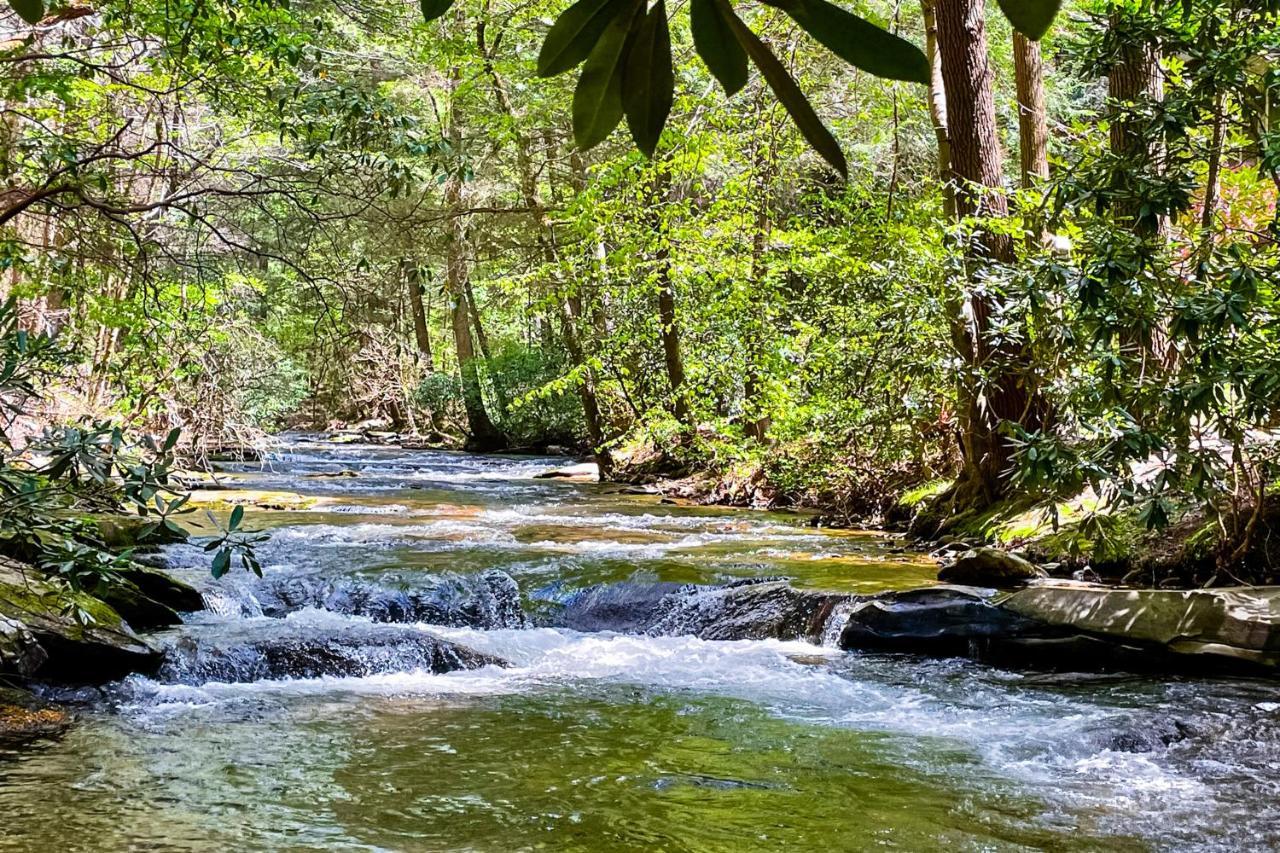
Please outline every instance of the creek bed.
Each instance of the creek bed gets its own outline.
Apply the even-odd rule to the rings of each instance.
[[[465,601],[490,627],[404,625],[507,662],[440,674],[388,665],[371,674],[192,685],[134,677],[98,692],[79,692],[78,724],[63,738],[0,754],[0,850],[565,850],[1156,849],[1280,847],[1280,693],[1271,682],[1009,672],[968,661],[838,651],[802,643],[574,633],[522,623],[504,602]],[[748,577],[787,576],[799,587],[864,593],[930,583],[935,567],[883,533],[813,529],[804,516],[669,505],[607,485],[535,479],[561,461],[405,450],[298,439],[266,465],[228,465],[218,497],[235,498],[235,488],[292,492],[317,500],[247,513],[248,523],[273,534],[260,551],[268,583],[237,575],[213,585],[199,544],[168,547],[164,558],[181,576],[203,583],[215,610],[194,616],[177,633],[213,643],[272,627],[295,636],[378,633],[367,616],[324,612],[326,598],[308,592],[347,584],[451,601],[476,592],[469,580],[496,569],[511,576],[531,615],[590,585],[630,580],[715,583]],[[300,596],[288,613],[273,613],[283,584]]]

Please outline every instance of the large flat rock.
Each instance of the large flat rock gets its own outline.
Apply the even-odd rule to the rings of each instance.
[[[1044,581],[999,598],[998,606],[1014,614],[1096,637],[1129,644],[1161,647],[1177,655],[1203,655],[1218,656],[1269,667],[1280,665],[1280,587],[1244,587],[1197,590],[1150,590],[1120,589],[1062,581]]]

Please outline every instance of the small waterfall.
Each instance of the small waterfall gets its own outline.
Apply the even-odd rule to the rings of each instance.
[[[262,605],[247,587],[239,583],[227,583],[222,585],[201,590],[201,595],[205,611],[222,618],[250,618],[264,616]]]
[[[842,634],[857,606],[857,602],[851,598],[843,601],[838,601],[831,607],[819,636],[819,645],[829,648],[838,648]]]
[[[493,570],[477,575],[439,575],[425,577],[422,588],[405,590],[355,578],[333,580],[314,575],[270,574],[261,579],[240,577],[204,582],[202,593],[207,611],[225,618],[283,617],[309,608],[386,623],[417,623],[490,629],[527,627],[531,622],[523,610],[521,593],[515,580],[503,571]]]

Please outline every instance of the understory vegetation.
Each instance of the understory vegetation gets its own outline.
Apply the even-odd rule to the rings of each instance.
[[[891,517],[922,533],[1029,543],[1051,559],[1119,566],[1139,582],[1193,584],[1273,581],[1280,552],[1280,223],[1280,5],[1273,0],[1069,0],[1053,20],[1057,3],[865,0],[843,6],[899,37],[883,45],[818,3],[663,3],[457,1],[108,0],[44,4],[16,0],[0,14],[0,297],[4,298],[0,550],[20,551],[72,585],[92,586],[112,565],[61,551],[93,537],[41,527],[71,512],[129,507],[164,527],[183,502],[169,475],[287,428],[397,431],[402,441],[486,451],[555,449],[594,454],[606,478],[682,477],[691,496],[740,504],[818,507],[836,519]],[[558,17],[589,14],[601,23],[587,42],[564,41]],[[229,530],[221,563],[253,567],[251,544]]]

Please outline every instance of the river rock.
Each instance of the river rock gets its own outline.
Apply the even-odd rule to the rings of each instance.
[[[23,625],[45,651],[49,659],[38,669],[39,676],[62,680],[105,681],[134,670],[149,670],[158,662],[158,653],[138,637],[117,612],[105,603],[82,593],[71,593],[53,588],[34,568],[0,557],[0,617]],[[84,611],[92,621],[84,625],[66,609],[69,603]]]
[[[134,585],[142,594],[172,610],[182,613],[196,612],[204,608],[202,593],[193,586],[174,577],[163,571],[134,562],[119,570],[118,574],[125,580]]]
[[[447,575],[424,578],[419,588],[402,589],[353,578],[332,581],[315,575],[267,575],[263,580],[240,577],[216,582],[210,581],[206,596],[223,614],[248,616],[261,615],[279,618],[306,608],[315,608],[345,615],[365,617],[376,622],[407,623],[418,622],[451,627],[470,627],[488,629],[529,627],[529,620],[523,611],[519,587],[509,575],[498,569],[474,575]]]
[[[1023,558],[997,548],[979,547],[965,551],[954,562],[940,570],[938,574],[939,580],[948,583],[973,586],[1002,588],[1021,585],[1031,580],[1047,577],[1046,572]]]
[[[1205,656],[1270,667],[1280,666],[1280,587],[1246,587],[1196,590],[1133,590],[1067,581],[1045,581],[1009,594],[999,600],[999,606],[1008,612],[1103,639],[1146,647],[1158,647],[1178,656]]]
[[[137,515],[113,514],[98,516],[92,519],[97,529],[98,538],[109,548],[119,550],[141,546],[148,546],[187,541],[188,535],[185,531],[173,529],[162,524],[157,525],[156,519]]]
[[[818,639],[833,607],[848,596],[796,590],[783,580],[750,580],[718,586],[666,583],[625,583],[593,587],[571,596],[551,621],[554,625],[582,631],[610,631],[667,636],[688,635],[710,640],[772,639]]]
[[[668,582],[650,583],[627,582],[594,586],[574,593],[564,600],[560,609],[550,619],[550,624],[583,632],[610,631],[635,634],[644,633],[661,619],[668,605],[668,598],[700,588],[695,586]]]
[[[1063,636],[1066,632],[995,605],[996,591],[988,588],[948,585],[853,598],[835,614],[844,622],[837,635],[840,648],[885,647],[921,651],[963,654],[971,653],[973,641],[1001,641],[1036,638],[1055,638]]]
[[[691,635],[708,640],[780,639],[785,640],[816,640],[821,637],[828,618],[835,606],[847,600],[848,596],[797,590],[785,581],[752,582],[748,581],[717,587],[699,587],[668,599],[659,618],[649,628],[647,633],[658,635]]]
[[[360,677],[383,673],[423,670],[438,674],[490,665],[505,665],[503,661],[413,628],[400,626],[348,624],[320,626],[275,620],[235,625],[219,633],[210,631],[206,625],[197,633],[183,634],[167,644],[157,678],[163,682],[196,685],[212,682],[241,683],[291,678]]]
[[[584,462],[536,474],[534,479],[563,479],[579,481],[595,482],[599,480],[599,468],[596,462]]]
[[[34,674],[47,660],[48,655],[24,623],[0,615],[0,673],[11,674],[24,677]]]

